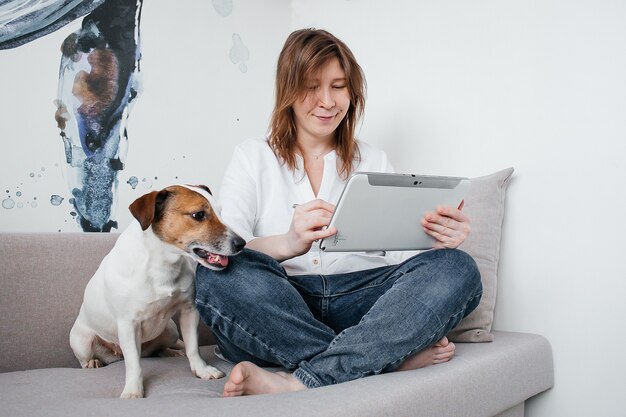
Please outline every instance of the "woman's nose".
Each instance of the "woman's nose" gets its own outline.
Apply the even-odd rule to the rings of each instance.
[[[319,106],[327,108],[331,108],[335,106],[335,101],[334,97],[330,88],[322,88],[318,91],[317,98],[318,96]]]

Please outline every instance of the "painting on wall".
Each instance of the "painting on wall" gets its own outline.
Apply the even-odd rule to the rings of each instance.
[[[71,216],[85,232],[108,232],[119,227],[114,215],[119,193],[120,172],[124,170],[129,143],[127,127],[132,108],[141,95],[140,65],[141,61],[140,23],[143,0],[9,0],[0,2],[0,49],[16,48],[56,31],[75,21],[81,22],[80,28],[67,36],[59,47],[61,52],[54,117],[58,129],[50,133],[59,135],[64,159],[58,163],[65,166],[65,175],[70,195],[68,200],[72,207]],[[249,52],[238,34],[233,34],[229,58],[242,74],[246,72]],[[213,9],[222,17],[230,16],[233,9],[232,0],[212,0]],[[20,204],[7,197],[1,202],[4,209],[20,208]],[[57,192],[51,196],[50,203],[57,207],[65,199]],[[126,183],[134,189],[139,181],[134,176]],[[31,201],[30,208],[37,207],[36,201]],[[22,192],[18,191],[14,195],[20,197]]]
[[[76,212],[83,231],[109,231],[118,225],[111,218],[111,211],[118,186],[117,172],[124,168],[128,137],[126,125],[132,106],[139,93],[138,78],[140,56],[139,43],[139,22],[142,2],[133,0],[108,0],[83,19],[81,28],[67,37],[63,42],[59,78],[56,119],[64,145],[66,162],[72,168],[68,179]]]
[[[86,13],[80,29],[66,37],[61,47],[61,59],[55,117],[64,146],[66,161],[69,167],[68,184],[72,194],[72,201],[78,220],[83,231],[107,232],[118,225],[110,216],[118,188],[117,173],[124,168],[128,137],[126,123],[133,103],[139,94],[138,83],[139,62],[141,57],[139,45],[139,28],[142,0],[108,0],[99,2],[56,1],[38,2],[29,6],[31,2],[15,1],[4,4],[3,17],[9,21],[8,8],[13,5],[14,18],[3,26],[5,38],[0,47],[15,47],[44,35],[58,26],[69,22],[77,14]]]
[[[126,123],[133,103],[139,94],[138,83],[139,62],[141,57],[139,46],[139,28],[142,0],[72,1],[60,1],[11,1],[3,4],[0,10],[3,19],[0,48],[16,47],[49,33],[85,14],[80,29],[69,35],[62,44],[55,117],[64,146],[66,161],[70,168],[68,180],[77,219],[84,231],[109,231],[118,224],[110,217],[117,190],[117,172],[124,168],[128,137]]]

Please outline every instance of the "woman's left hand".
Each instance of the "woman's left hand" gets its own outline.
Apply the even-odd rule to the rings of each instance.
[[[465,202],[463,200],[457,209],[447,206],[438,206],[435,213],[426,213],[421,221],[424,231],[431,236],[435,238],[436,242],[434,248],[438,249],[443,248],[456,248],[462,244],[471,231],[469,218],[461,212]]]

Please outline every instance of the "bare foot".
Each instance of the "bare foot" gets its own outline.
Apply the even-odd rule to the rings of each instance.
[[[245,395],[264,394],[303,390],[307,388],[292,375],[282,372],[273,373],[265,370],[250,362],[240,362],[232,370],[224,387],[223,397],[229,397]]]
[[[443,338],[433,345],[422,351],[406,359],[396,371],[402,371],[422,368],[430,365],[442,363],[449,361],[455,353],[455,345],[444,336]]]

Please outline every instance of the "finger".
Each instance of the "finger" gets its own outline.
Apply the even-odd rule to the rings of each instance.
[[[311,242],[323,239],[329,237],[333,235],[338,231],[335,227],[328,227],[330,228],[314,231],[307,235],[308,239],[311,239]]]
[[[435,230],[447,235],[460,237],[461,241],[465,239],[469,235],[471,231],[471,227],[469,219],[465,218],[458,221],[448,217],[443,217],[437,220],[439,221],[434,223],[449,230],[449,231],[439,228],[435,226]]]
[[[461,242],[454,238],[437,232],[426,228],[424,228],[424,232],[433,237],[436,241],[434,247],[437,248],[455,248],[459,246]]]
[[[450,216],[446,215],[447,209],[443,207],[438,207],[436,213],[428,213],[424,216],[422,220],[422,224],[428,223],[440,225],[452,228],[454,224],[455,220]]]
[[[451,207],[447,206],[438,206],[436,210],[437,214],[441,216],[451,218],[459,222],[469,222],[469,218],[459,209],[455,209]]]
[[[332,216],[330,213],[320,210],[319,211],[307,213],[305,214],[297,220],[297,227],[301,230],[311,230],[318,229],[325,226],[329,225]]]
[[[422,226],[434,231],[438,232],[442,234],[451,235],[460,228],[459,223],[448,217],[434,215],[427,218],[422,219]]]
[[[336,206],[324,200],[320,199],[313,200],[296,207],[302,210],[309,211],[320,209],[325,210],[331,213],[335,212],[334,211]]]
[[[449,225],[445,225],[434,223],[427,223],[422,225],[425,231],[427,230],[433,232],[430,234],[434,236],[432,233],[436,233],[438,237],[442,237],[438,240],[442,240],[444,236],[450,240],[454,240],[460,244],[469,234],[469,227],[465,224],[459,224],[455,222]]]
[[[306,213],[309,215],[313,218],[313,217],[322,218],[330,220],[330,218],[332,218],[333,213],[328,211],[329,210],[321,209],[311,211]]]

